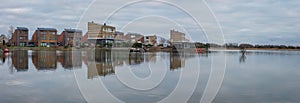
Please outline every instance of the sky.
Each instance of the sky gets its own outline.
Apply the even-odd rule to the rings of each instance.
[[[50,0],[1,0],[0,7],[0,34],[8,34],[8,29],[10,25],[17,27],[28,27],[30,31],[29,34],[31,36],[37,27],[49,27],[56,28],[60,34],[64,28],[77,28],[86,32],[87,26],[87,22],[93,21],[100,24],[105,23],[116,27],[117,31],[121,31],[125,33],[131,32],[140,33],[144,35],[158,35],[169,39],[169,33],[171,29],[186,33],[188,38],[192,41],[207,42],[221,42],[240,43],[263,44],[270,44],[277,45],[281,44],[288,45],[300,45],[300,0],[184,0],[146,0],[142,1],[128,0]]]

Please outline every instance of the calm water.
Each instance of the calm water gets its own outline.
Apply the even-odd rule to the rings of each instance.
[[[199,103],[205,91],[206,86],[209,82],[210,75],[213,71],[212,66],[223,67],[225,66],[215,61],[220,57],[226,56],[226,59],[220,60],[226,63],[225,73],[222,84],[213,101],[215,103],[300,103],[300,89],[300,52],[294,51],[249,51],[244,55],[236,51],[216,51],[209,53],[202,54],[192,53],[137,53],[130,54],[126,52],[114,51],[105,51],[98,50],[94,51],[14,51],[8,54],[0,56],[0,103],[9,103],[13,102],[30,103],[79,103],[100,101],[103,102],[115,102],[144,103],[159,102],[168,97],[170,102],[178,102],[185,101],[193,103]],[[151,81],[143,82],[133,79],[131,75],[123,74],[129,72],[135,74],[135,78],[149,79]],[[146,87],[156,83],[152,88],[144,90],[133,88],[133,85]],[[159,73],[163,73],[163,79],[157,79],[162,75]],[[171,94],[175,91],[175,96]]]

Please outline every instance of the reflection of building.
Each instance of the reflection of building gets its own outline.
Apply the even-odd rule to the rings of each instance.
[[[72,46],[79,46],[82,38],[82,32],[81,30],[71,29],[64,29],[64,31],[59,35],[58,40],[59,44],[63,46],[69,46],[67,45]]]
[[[65,69],[80,68],[81,68],[82,64],[82,60],[81,62],[82,58],[81,51],[65,51],[63,52],[58,56],[58,60]]]
[[[38,28],[34,33],[32,37],[32,42],[33,42],[35,46],[40,46],[38,47],[43,46],[56,46],[57,44],[57,30],[54,28]]]
[[[143,62],[144,62],[144,53],[140,53],[136,52],[134,53],[130,53],[129,56],[129,65],[133,65],[140,64]]]
[[[178,53],[172,53],[171,51],[170,56],[170,70],[173,70],[178,69],[182,67],[184,67],[185,62],[183,57],[183,59],[182,59],[180,54]]]
[[[17,71],[17,72],[22,71],[27,71],[28,69],[28,52],[23,50],[16,50],[12,52],[12,63],[15,68]]]
[[[88,55],[89,60],[93,61],[92,63],[88,64],[88,79],[90,79],[94,78],[98,76],[105,76],[109,74],[113,74],[114,72],[114,67],[112,63],[111,51],[101,50],[96,49],[95,52],[89,52],[90,55]]]
[[[37,52],[33,52],[32,55],[32,61],[36,68],[36,69],[41,70],[55,70],[57,67],[57,60],[56,51],[35,51]]]

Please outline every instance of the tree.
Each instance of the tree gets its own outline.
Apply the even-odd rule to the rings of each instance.
[[[12,36],[14,32],[14,27],[11,25],[10,24],[8,31],[8,33],[7,38],[10,39],[11,39]]]

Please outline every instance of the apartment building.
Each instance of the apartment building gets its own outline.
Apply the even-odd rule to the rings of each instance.
[[[29,32],[28,28],[24,27],[17,27],[14,32],[11,39],[11,45],[14,46],[19,46],[23,47],[28,45],[28,32]]]
[[[32,42],[33,42],[35,46],[43,47],[50,46],[57,46],[57,30],[54,28],[37,28],[37,29],[34,33],[32,37]]]

